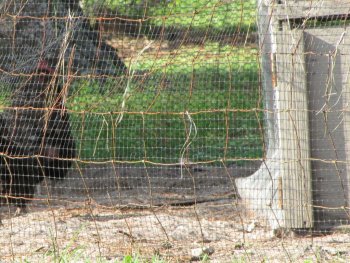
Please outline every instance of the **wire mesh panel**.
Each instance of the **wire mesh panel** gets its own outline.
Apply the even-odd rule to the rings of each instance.
[[[349,175],[347,171],[347,75],[348,71],[347,22],[346,1],[339,1],[340,9],[325,1],[281,1],[199,0],[195,1],[121,0],[5,0],[0,3],[0,221],[0,261],[51,262],[176,262],[201,261],[227,262],[296,261],[333,259],[346,261],[349,256],[350,233],[343,228],[349,221]]]

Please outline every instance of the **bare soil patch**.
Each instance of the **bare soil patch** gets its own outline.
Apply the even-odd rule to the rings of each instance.
[[[287,233],[280,238],[276,237],[264,221],[246,211],[243,204],[236,198],[232,182],[235,177],[249,175],[258,167],[257,163],[247,168],[237,166],[227,167],[192,167],[181,174],[180,167],[159,167],[155,168],[133,167],[119,167],[90,165],[80,170],[72,171],[66,180],[54,183],[47,181],[40,186],[35,200],[29,205],[27,213],[14,216],[12,207],[1,207],[2,226],[0,228],[0,262],[7,262],[24,259],[34,262],[53,261],[55,253],[80,251],[84,257],[95,260],[100,256],[112,262],[130,253],[135,253],[147,258],[157,255],[170,262],[188,262],[193,260],[191,249],[206,247],[212,248],[211,262],[233,262],[238,259],[247,262],[261,262],[265,260],[272,262],[302,262],[306,259],[334,259],[345,262],[350,256],[350,233],[347,229],[324,234],[299,236]]]

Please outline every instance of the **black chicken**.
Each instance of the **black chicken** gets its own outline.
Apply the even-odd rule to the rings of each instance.
[[[20,207],[25,207],[28,200],[33,199],[35,187],[46,177],[53,179],[61,179],[65,177],[76,156],[74,140],[71,131],[68,112],[65,108],[65,103],[70,85],[77,79],[88,79],[97,80],[102,84],[105,79],[119,78],[121,74],[126,73],[126,67],[113,48],[107,45],[97,27],[92,27],[76,0],[25,0],[5,0],[0,2],[0,89],[10,91],[11,106],[0,115],[0,185],[2,201],[14,203]]]
[[[117,78],[126,72],[126,66],[118,56],[116,50],[106,44],[97,22],[92,26],[89,19],[85,17],[83,11],[76,0],[29,0],[25,1],[17,0],[3,0],[0,5],[0,81],[13,85],[25,80],[18,75],[33,73],[40,61],[46,61],[51,68],[56,69],[62,82],[66,81],[68,76],[77,79],[96,79]]]
[[[41,182],[45,176],[51,179],[60,179],[64,178],[72,164],[75,157],[75,143],[72,136],[71,131],[68,112],[64,107],[64,97],[61,86],[56,84],[53,79],[52,72],[48,72],[41,64],[33,76],[28,79],[26,84],[18,89],[12,99],[12,106],[1,115],[0,124],[1,135],[0,136],[0,177],[2,184],[2,200],[24,208],[27,201],[33,198],[35,186]]]

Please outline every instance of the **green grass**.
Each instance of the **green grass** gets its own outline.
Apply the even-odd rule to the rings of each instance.
[[[83,82],[76,86],[69,102],[69,108],[76,112],[85,112],[78,114],[72,114],[72,124],[75,135],[78,139],[79,157],[85,160],[108,160],[113,159],[118,161],[139,162],[143,160],[159,163],[171,163],[178,162],[179,158],[185,155],[192,161],[207,162],[219,161],[225,159],[258,158],[262,155],[261,130],[259,130],[259,122],[262,118],[261,113],[257,113],[252,109],[261,108],[259,97],[258,82],[257,51],[253,48],[238,48],[210,43],[203,47],[184,47],[175,54],[170,53],[159,58],[144,52],[137,61],[131,63],[133,69],[152,72],[149,79],[142,83],[138,80],[129,79],[116,84],[112,82],[106,83],[107,94],[98,92],[98,84]],[[122,93],[128,81],[130,90],[126,97]],[[116,121],[120,116],[123,100],[125,104],[121,122]]]
[[[35,256],[35,260],[28,258],[20,259],[22,260],[13,262],[22,262],[26,263],[37,262],[73,263],[73,262],[90,263],[94,262],[101,263],[164,263],[168,262],[164,260],[158,255],[155,255],[146,257],[138,253],[134,253],[131,255],[125,255],[122,259],[114,258],[108,258],[101,256],[92,257],[91,255],[83,245],[79,245],[80,241],[81,233],[85,230],[84,225],[80,225],[78,229],[74,231],[73,235],[65,246],[61,247],[57,244],[57,240],[54,236],[53,231],[50,232],[51,244],[50,249],[42,254],[39,254],[37,250],[33,255]]]
[[[128,255],[124,256],[121,260],[116,259],[114,260],[108,259],[104,257],[99,257],[92,259],[87,254],[84,248],[68,247],[56,254],[46,253],[40,261],[36,260],[34,262],[46,262],[69,263],[76,262],[87,263],[91,263],[95,262],[100,263],[155,263],[164,263],[168,262],[164,260],[159,257],[160,256],[155,255],[151,258],[146,258],[136,254],[134,255]],[[25,259],[20,262],[29,263],[33,262],[30,259]]]
[[[181,157],[188,157],[191,161],[213,163],[223,160],[236,160],[262,157],[262,132],[260,128],[263,117],[261,111],[253,111],[262,108],[259,87],[258,51],[252,47],[236,47],[208,41],[203,45],[186,45],[174,50],[160,54],[149,52],[141,52],[136,59],[130,59],[125,62],[132,70],[130,76],[117,81],[109,80],[103,84],[86,80],[73,84],[67,106],[71,112],[71,124],[73,133],[77,141],[78,157],[86,161],[101,161],[112,160],[124,162],[141,162],[145,160],[161,164],[178,162]],[[220,31],[235,27],[249,27],[254,23],[255,1],[184,0],[180,1],[165,1],[157,4],[153,1],[110,0],[104,2],[109,10],[118,9],[118,14],[140,11],[137,3],[148,2],[147,9],[141,9],[151,17],[149,22],[158,25],[164,23],[168,26],[193,27]],[[149,72],[149,78],[143,82],[136,78],[138,71]],[[0,98],[1,105],[6,105],[8,101],[5,95]],[[86,0],[85,8],[89,9],[89,0]],[[227,31],[230,36],[234,33]],[[135,5],[129,6],[132,1]],[[125,95],[126,86],[128,90]]]
[[[255,20],[256,8],[255,0],[234,0],[230,1],[222,0],[166,0],[160,1],[150,0],[146,1],[142,0],[84,0],[84,5],[85,11],[93,16],[99,16],[97,13],[101,10],[106,10],[114,15],[117,11],[117,16],[127,17],[135,19],[144,19],[142,31],[153,32],[151,27],[159,27],[184,29],[189,28],[214,32],[226,32],[230,30],[233,32],[246,32],[250,29],[255,29]]]
[[[196,1],[186,0],[179,0],[175,1],[168,1],[169,3],[162,9],[154,6],[149,15],[153,18],[153,23],[157,25],[167,26],[184,27],[186,28],[190,26],[193,28],[210,29],[208,28],[219,30],[236,28],[240,27],[245,29],[255,24],[255,1],[249,0],[242,1],[238,0],[234,1],[210,0],[200,0]]]

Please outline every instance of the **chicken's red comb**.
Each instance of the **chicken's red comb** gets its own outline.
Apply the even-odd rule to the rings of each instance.
[[[49,66],[48,62],[44,60],[40,60],[38,64],[37,70],[38,68],[38,70],[46,73],[53,74],[55,71],[55,69]]]

